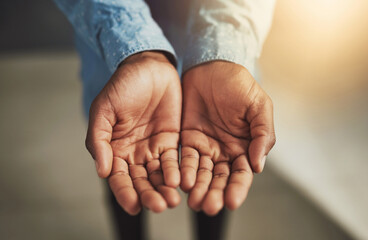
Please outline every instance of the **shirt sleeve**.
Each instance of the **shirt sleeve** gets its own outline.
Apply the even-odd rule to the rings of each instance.
[[[176,64],[176,56],[173,48],[164,35],[157,23],[153,20],[148,5],[142,0],[126,0],[122,1],[106,0],[53,0],[56,4],[66,16],[73,26],[78,36],[97,53],[97,55],[104,59],[111,72],[114,72],[120,63],[129,56],[136,53],[149,50],[158,50],[166,52],[173,64]]]
[[[183,72],[199,64],[215,60],[221,60],[230,61],[242,65],[252,72],[254,69],[255,60],[260,56],[262,47],[271,25],[275,0],[199,0],[193,2],[190,11],[191,18],[188,23],[186,52],[184,56],[183,65]]]

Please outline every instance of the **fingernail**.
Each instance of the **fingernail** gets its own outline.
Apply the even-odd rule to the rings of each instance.
[[[261,171],[263,171],[265,164],[266,158],[267,156],[266,155],[262,158],[261,163]]]

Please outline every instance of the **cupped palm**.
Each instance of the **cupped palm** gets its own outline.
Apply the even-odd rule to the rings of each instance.
[[[202,210],[213,216],[225,206],[231,209],[238,208],[245,199],[251,185],[253,177],[253,172],[262,172],[264,160],[275,141],[272,116],[272,102],[269,97],[261,88],[247,70],[239,65],[228,62],[216,61],[198,66],[185,73],[183,80],[183,110],[181,140],[182,150],[181,172],[182,176],[181,189],[189,192],[188,205],[196,211]]]
[[[178,165],[178,150],[181,114],[181,91],[179,78],[175,69],[162,53],[154,53],[147,52],[130,57],[121,65],[91,105],[89,128],[86,141],[87,147],[96,161],[99,177],[108,177],[109,184],[119,204],[130,214],[137,214],[143,206],[155,212],[160,212],[169,207],[173,207],[179,204],[180,197],[176,189],[180,182],[180,175]]]

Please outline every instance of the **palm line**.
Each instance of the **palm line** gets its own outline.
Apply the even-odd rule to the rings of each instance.
[[[248,137],[234,135],[232,132],[228,131],[216,123],[211,120],[208,116],[198,111],[195,111],[199,116],[203,118],[209,122],[209,125],[213,126],[221,130],[231,136],[235,138],[246,140],[250,141],[249,137],[247,138]],[[204,132],[204,130],[196,129],[196,130]],[[205,133],[206,135],[211,136],[210,134]],[[217,132],[216,129],[215,132]],[[183,129],[186,130],[188,129]]]
[[[212,81],[211,82],[211,90],[212,94],[211,94],[213,105],[214,103],[214,107],[218,116],[220,120],[227,130],[226,132],[231,132],[229,128],[225,123],[222,117],[219,112],[214,96],[214,91]],[[214,73],[213,71],[211,77],[211,79]]]
[[[173,131],[160,131],[153,133],[143,138],[137,140],[128,144],[129,145],[119,146],[119,148],[124,148],[128,147],[132,145],[134,145],[140,142],[142,142],[146,140],[148,140],[153,137],[158,136],[160,134],[164,133],[179,134],[179,132]],[[110,142],[115,142],[120,140],[123,138],[118,138],[113,140]]]

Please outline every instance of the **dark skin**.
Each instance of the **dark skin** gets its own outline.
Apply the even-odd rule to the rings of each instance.
[[[189,192],[188,205],[196,211],[202,210],[209,215],[216,215],[224,206],[232,210],[238,208],[245,199],[251,185],[253,177],[253,172],[259,173],[263,170],[265,158],[275,142],[275,137],[273,124],[272,101],[245,68],[233,63],[221,61],[214,61],[191,69],[183,76],[183,112],[181,133],[182,155],[182,160],[180,165],[182,178],[181,187],[184,191]]]
[[[180,80],[175,68],[162,53],[154,52],[144,52],[130,57],[123,62],[101,92],[96,98],[91,106],[89,126],[86,141],[86,146],[96,161],[98,174],[102,179],[107,177],[110,186],[117,200],[124,210],[132,215],[138,214],[143,206],[155,212],[161,212],[168,207],[176,207],[180,202],[180,196],[176,188],[180,182],[180,175],[178,163],[178,152],[181,112],[181,95]]]
[[[195,210],[202,210],[209,215],[214,215],[225,206],[230,209],[237,209],[245,199],[253,178],[253,172],[262,172],[265,157],[275,142],[272,114],[272,101],[254,80],[245,68],[230,62],[216,61],[194,67],[184,74],[182,88],[176,70],[162,52],[147,52],[132,55],[124,61],[94,101],[91,107],[86,146],[95,160],[98,176],[108,179],[111,189],[122,208],[130,214],[135,216],[143,206],[155,212],[161,212],[168,207],[176,207],[180,202],[180,197],[176,189],[180,185],[184,191],[189,192],[188,205]],[[182,159],[179,171],[178,156],[179,137],[182,145]],[[182,107],[182,95],[183,91],[183,110]]]

